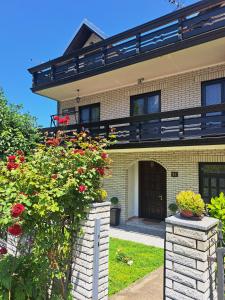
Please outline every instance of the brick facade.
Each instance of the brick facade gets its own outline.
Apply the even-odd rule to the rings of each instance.
[[[124,222],[130,217],[128,213],[130,201],[129,201],[132,194],[132,190],[129,195],[130,185],[133,189],[135,184],[138,190],[138,180],[134,178],[134,182],[129,182],[129,177],[132,176],[132,166],[139,161],[148,160],[157,162],[165,168],[167,172],[167,208],[170,203],[175,202],[176,196],[177,193],[182,190],[190,189],[196,192],[199,192],[199,162],[225,162],[225,150],[185,151],[172,151],[168,150],[163,152],[157,151],[125,153],[113,153],[110,155],[113,160],[112,173],[112,177],[104,180],[104,186],[108,193],[109,199],[114,196],[117,196],[120,200],[122,210],[121,211],[121,221]],[[171,172],[178,172],[178,177],[171,177]],[[139,201],[137,196],[135,200]],[[168,209],[168,215],[170,213]]]
[[[225,162],[225,150],[203,151],[175,151],[171,152],[171,150],[161,152],[159,151],[140,152],[136,149],[131,153],[112,153],[113,165],[113,175],[109,180],[105,179],[105,186],[109,194],[109,198],[116,195],[120,200],[122,209],[121,216],[122,223],[131,215],[129,208],[130,194],[137,193],[138,187],[134,187],[132,192],[128,186],[137,185],[138,179],[134,172],[132,166],[140,160],[151,160],[159,163],[167,170],[167,208],[170,203],[175,201],[176,194],[183,189],[191,189],[197,192],[199,191],[199,162]],[[100,119],[103,120],[130,116],[130,97],[134,95],[161,90],[161,111],[167,111],[193,107],[201,105],[201,82],[213,79],[225,77],[225,64],[223,64],[173,76],[141,84],[84,97],[83,96],[79,105],[86,105],[100,102]],[[74,106],[74,100],[62,102],[60,109],[62,109]],[[176,178],[170,177],[173,171],[178,172],[179,176]]]
[[[168,111],[183,108],[195,107],[201,105],[201,81],[204,81],[218,78],[225,77],[225,64],[222,65],[216,66],[203,69],[161,79],[144,83],[139,85],[135,85],[119,89],[84,97],[82,97],[79,106],[101,102],[100,103],[100,116],[101,120],[105,120],[110,119],[130,116],[130,96],[136,95],[153,91],[161,90],[161,111]],[[74,107],[75,101],[73,100],[62,102],[60,107],[60,111],[65,108]]]

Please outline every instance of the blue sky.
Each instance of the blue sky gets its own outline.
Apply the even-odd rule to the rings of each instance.
[[[31,77],[27,70],[27,68],[57,57],[61,55],[66,47],[73,37],[76,30],[84,18],[86,18],[102,30],[106,35],[110,36],[173,11],[175,7],[169,4],[167,0],[103,0],[37,0],[9,0],[0,2],[0,9],[1,13],[0,22],[0,85],[4,90],[8,99],[12,103],[23,104],[25,112],[29,112],[38,118],[38,124],[45,126],[49,125],[49,116],[56,112],[56,102],[34,94],[30,91],[31,83]],[[183,0],[184,4],[188,5],[198,1],[193,0]]]

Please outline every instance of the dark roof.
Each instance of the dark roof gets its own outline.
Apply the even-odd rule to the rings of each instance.
[[[74,38],[72,40],[69,45],[66,49],[63,55],[66,55],[71,53],[78,49],[82,48],[83,47],[85,43],[93,33],[99,37],[102,40],[106,38],[105,34],[94,25],[88,21],[86,20],[84,20],[78,29],[76,33]]]

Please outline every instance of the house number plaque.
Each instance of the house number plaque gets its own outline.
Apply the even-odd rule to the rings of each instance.
[[[171,177],[178,177],[178,172],[171,172]]]

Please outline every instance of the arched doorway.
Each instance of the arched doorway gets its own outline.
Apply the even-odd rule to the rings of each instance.
[[[139,217],[143,218],[163,220],[166,216],[166,208],[167,210],[166,201],[166,171],[164,167],[157,163],[153,161],[140,161],[139,164]]]

